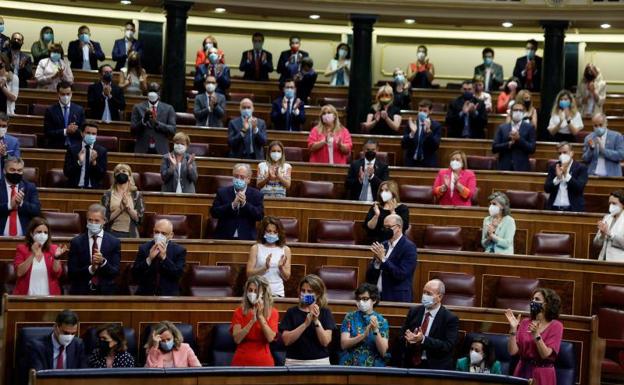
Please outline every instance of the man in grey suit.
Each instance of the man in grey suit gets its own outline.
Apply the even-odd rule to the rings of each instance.
[[[240,101],[240,116],[231,120],[228,126],[228,144],[230,149],[229,156],[231,158],[264,160],[264,147],[267,143],[266,125],[264,120],[253,116],[253,103],[250,99],[246,98]]]
[[[206,92],[196,96],[194,106],[194,113],[197,126],[219,127],[223,127],[223,117],[225,116],[226,104],[225,95],[215,92],[217,83],[215,76],[207,76],[204,83]]]
[[[133,107],[131,118],[131,132],[136,136],[135,149],[135,153],[159,154],[163,155],[169,152],[169,138],[175,134],[176,128],[176,120],[175,111],[171,105],[160,101],[160,87],[158,83],[151,83],[148,88],[148,101],[137,104]]]
[[[583,161],[588,164],[588,174],[600,176],[622,176],[622,170],[620,163],[624,158],[624,137],[620,133],[607,129],[607,120],[605,114],[597,114],[593,116],[592,121],[594,131],[585,137],[583,150]]]
[[[482,76],[484,80],[484,91],[489,92],[498,91],[504,82],[503,66],[493,62],[494,57],[494,53],[493,49],[488,47],[482,50],[482,55],[484,63],[475,67],[474,70],[474,76]]]

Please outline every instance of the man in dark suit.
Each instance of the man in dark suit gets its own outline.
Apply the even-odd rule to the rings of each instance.
[[[103,227],[106,221],[106,207],[96,203],[90,206],[87,213],[87,232],[74,237],[71,241],[67,264],[70,284],[70,295],[112,295],[116,294],[115,280],[119,273],[120,255],[120,241],[110,233],[104,231]]]
[[[90,118],[107,122],[120,120],[120,111],[124,111],[126,104],[123,90],[113,82],[113,69],[109,64],[104,64],[99,69],[101,80],[92,84],[88,88],[88,106],[90,110]]]
[[[372,139],[368,139],[363,146],[363,158],[353,161],[350,166],[346,180],[346,188],[348,192],[348,199],[353,200],[367,201],[370,202],[376,200],[378,192],[379,186],[382,182],[388,180],[389,176],[389,172],[388,165],[384,163],[376,157],[378,149],[378,144],[376,140]]]
[[[294,77],[296,87],[298,91],[299,98],[305,103],[309,103],[310,99],[309,98],[315,85],[318,75],[318,74],[313,67],[314,63],[312,57],[304,57],[301,61],[300,70]]]
[[[194,81],[194,87],[198,92],[202,92],[205,90],[204,85],[205,79],[209,76],[215,76],[217,86],[215,92],[225,95],[231,84],[230,67],[220,61],[219,51],[216,47],[212,47],[207,52],[207,63],[202,64],[196,68],[196,73]]]
[[[531,39],[526,42],[526,55],[518,58],[516,61],[513,72],[513,76],[519,79],[521,84],[519,86],[520,89],[527,89],[533,92],[539,92],[541,88],[542,64],[542,58],[536,55],[536,52],[538,48],[538,41]]]
[[[14,32],[11,36],[9,44],[9,49],[2,54],[6,56],[7,62],[11,65],[12,71],[18,75],[20,88],[26,88],[28,80],[33,78],[33,64],[31,56],[21,51],[24,42],[24,38],[22,34],[18,32]]]
[[[41,205],[38,196],[37,188],[33,183],[23,180],[23,175],[24,163],[21,158],[10,157],[5,160],[5,164],[3,177],[0,183],[0,235],[7,236],[23,236],[32,218],[40,215]]]
[[[167,219],[158,220],[154,225],[153,234],[154,239],[140,246],[134,263],[132,269],[133,278],[138,282],[137,295],[177,296],[180,295],[180,289],[179,282],[184,270],[186,253],[186,249],[171,240],[173,236],[173,224]]]
[[[107,165],[107,149],[96,143],[98,127],[95,123],[87,123],[79,129],[83,139],[80,144],[74,145],[67,149],[64,164],[64,174],[68,180],[67,187],[78,188],[96,189],[100,188],[102,180],[106,175]]]
[[[400,367],[447,370],[454,370],[453,357],[453,350],[458,338],[458,331],[459,321],[457,316],[440,304],[445,293],[444,283],[440,280],[435,279],[428,282],[424,287],[421,301],[422,305],[410,308],[401,331],[399,342],[395,348],[394,356],[395,364]]]
[[[559,161],[549,167],[547,178],[544,187],[545,192],[550,194],[547,204],[547,208],[551,210],[581,212],[585,211],[584,192],[584,188],[588,180],[588,174],[586,166],[579,162],[573,162],[573,155],[572,146],[567,142],[560,142],[557,146],[559,157]]]
[[[281,52],[277,64],[277,71],[280,75],[279,82],[281,85],[287,78],[294,78],[296,74],[300,72],[301,68],[301,62],[304,57],[308,57],[309,55],[306,51],[300,50],[301,40],[299,36],[291,36],[289,39],[290,49]]]
[[[512,107],[511,111],[512,117],[511,122],[500,125],[497,129],[492,146],[492,152],[498,155],[497,167],[499,170],[512,171],[531,171],[529,156],[535,152],[536,144],[536,133],[535,129],[528,120],[524,120],[526,109],[523,103],[515,103]]]
[[[64,149],[75,144],[79,144],[82,139],[78,128],[84,124],[85,118],[84,108],[74,103],[71,103],[72,91],[72,87],[70,83],[63,81],[57,85],[57,93],[59,98],[59,102],[52,105],[47,108],[44,115],[44,131],[47,141],[47,148],[53,148]]]
[[[256,189],[249,186],[252,174],[251,167],[247,164],[236,164],[233,168],[233,185],[220,188],[217,192],[210,212],[212,217],[218,219],[215,235],[215,239],[225,239],[256,240],[256,222],[262,220],[264,215],[263,200],[263,194]]]
[[[264,160],[264,147],[267,143],[266,124],[264,120],[253,116],[254,107],[252,101],[245,97],[240,103],[241,116],[231,119],[228,125],[228,144],[230,149],[229,154],[229,158],[250,159]]]
[[[176,130],[176,118],[175,111],[171,105],[160,101],[160,85],[157,83],[151,83],[148,88],[148,100],[134,106],[131,117],[131,131],[136,136],[135,149],[135,153],[139,153],[158,154],[163,155],[169,152],[169,138],[175,134]]]
[[[219,127],[223,127],[223,118],[225,117],[226,109],[226,100],[224,95],[216,92],[216,78],[213,76],[207,76],[204,84],[205,92],[200,93],[196,96],[194,104],[194,114],[197,126]]]
[[[448,136],[458,138],[468,138],[479,139],[485,137],[485,128],[487,124],[488,117],[484,102],[478,99],[474,95],[473,81],[467,80],[462,83],[462,95],[450,103],[446,116],[446,124],[448,131]]]
[[[135,38],[136,30],[135,24],[131,21],[127,21],[125,25],[124,38],[115,40],[112,52],[112,59],[116,62],[115,71],[120,71],[126,64],[129,52],[137,52],[142,59],[143,47],[143,42]]]
[[[303,101],[296,97],[296,89],[294,79],[286,79],[283,89],[283,95],[275,99],[272,104],[271,119],[275,130],[290,131],[300,131],[302,125],[305,121],[305,110]]]
[[[484,80],[484,91],[489,92],[498,91],[504,82],[504,77],[503,68],[500,64],[494,63],[494,50],[488,47],[483,49],[482,54],[483,60],[484,62],[474,68],[474,77],[481,76]]]
[[[386,240],[382,243],[374,242],[371,247],[373,254],[373,259],[369,265],[366,274],[366,282],[377,285],[382,301],[413,302],[413,296],[412,288],[413,282],[413,276],[417,262],[417,247],[402,233],[403,222],[400,216],[396,214],[390,214],[384,220],[383,236]]]
[[[422,99],[418,105],[418,118],[416,122],[410,118],[401,141],[401,145],[404,150],[404,165],[408,167],[437,167],[437,151],[441,142],[442,127],[440,123],[431,118],[432,102],[426,99]]]
[[[67,53],[67,57],[71,63],[70,67],[73,69],[94,70],[98,68],[98,61],[102,61],[105,60],[105,55],[99,43],[91,40],[90,30],[85,24],[78,29],[78,39],[69,43]]]
[[[246,80],[263,81],[269,81],[269,73],[273,72],[272,54],[269,51],[263,50],[264,36],[261,32],[255,32],[252,37],[253,46],[253,50],[243,51],[239,67],[240,71],[244,72],[244,77],[242,78]]]
[[[9,123],[10,117],[4,112],[0,112],[0,175],[4,169],[4,165],[5,161],[8,157],[15,157],[19,158],[21,156],[20,145],[19,140],[15,137],[7,133],[9,127]]]

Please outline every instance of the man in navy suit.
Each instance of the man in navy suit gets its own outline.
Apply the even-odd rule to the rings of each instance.
[[[372,139],[368,139],[363,147],[364,158],[353,161],[350,166],[346,180],[345,186],[348,192],[348,199],[353,200],[367,201],[369,202],[377,200],[379,185],[384,181],[389,180],[389,172],[388,165],[376,157],[378,149],[378,144],[376,140]]]
[[[10,157],[5,160],[4,176],[0,182],[0,235],[7,236],[22,236],[26,230],[31,219],[40,215],[41,205],[39,201],[37,189],[33,183],[23,180],[24,161],[20,158]]]
[[[208,50],[207,62],[197,67],[194,83],[194,88],[199,92],[205,92],[205,79],[209,76],[215,76],[217,84],[216,92],[225,95],[231,84],[230,70],[228,65],[219,62],[219,50],[215,47],[213,47]]]
[[[103,52],[99,43],[91,40],[90,30],[85,24],[78,29],[78,39],[69,43],[67,52],[67,56],[71,64],[71,68],[73,69],[94,70],[98,68],[98,61],[101,61],[105,60],[105,55]]]
[[[500,125],[497,129],[492,146],[492,152],[498,155],[497,169],[507,171],[531,171],[529,159],[529,156],[535,152],[536,144],[536,133],[535,129],[528,120],[524,120],[526,109],[523,103],[516,103],[512,106],[511,113],[512,117],[511,122]]]
[[[301,40],[299,36],[291,36],[289,39],[290,49],[288,50],[282,51],[279,57],[277,65],[277,71],[280,75],[279,82],[281,85],[287,78],[293,78],[300,72],[302,59],[309,56],[309,55],[306,51],[300,50]]]
[[[516,61],[512,75],[520,80],[520,89],[526,89],[533,92],[539,92],[541,87],[542,65],[542,58],[536,55],[536,52],[538,48],[538,41],[531,39],[526,42],[526,55],[518,58]]]
[[[484,102],[478,99],[474,95],[474,86],[471,80],[467,80],[462,83],[462,95],[450,103],[446,116],[446,124],[448,131],[448,137],[480,139],[485,137],[485,128],[487,125],[488,117]]]
[[[437,151],[440,145],[442,128],[441,124],[431,118],[432,102],[426,99],[422,99],[418,105],[418,120],[415,122],[410,118],[402,139],[401,145],[404,150],[404,165],[408,167],[437,167]]]
[[[11,135],[7,134],[9,123],[10,117],[4,112],[0,112],[0,173],[2,172],[6,158],[11,157],[15,157],[19,158],[21,156],[20,145],[19,140],[15,137]]]
[[[264,147],[267,143],[266,124],[264,120],[253,116],[254,107],[252,101],[245,97],[240,103],[240,108],[241,116],[232,119],[228,124],[228,144],[230,149],[229,154],[229,158],[250,159],[264,160]]]
[[[253,46],[253,50],[243,51],[239,67],[240,71],[244,72],[244,76],[243,79],[247,80],[262,81],[269,81],[269,73],[273,72],[272,54],[269,51],[263,50],[264,36],[261,32],[255,32],[252,37]]]
[[[83,139],[80,144],[74,145],[67,149],[64,164],[64,174],[68,180],[67,187],[78,188],[96,189],[100,188],[102,180],[106,175],[107,165],[107,149],[96,143],[98,127],[95,123],[86,123],[80,130]]]
[[[180,295],[180,287],[179,282],[184,270],[186,253],[186,249],[171,240],[174,236],[172,223],[166,219],[161,219],[154,224],[152,240],[140,246],[134,263],[132,269],[133,278],[138,282],[137,295],[176,296]]]
[[[383,237],[387,240],[382,243],[374,242],[371,247],[373,254],[373,260],[369,265],[366,274],[366,282],[376,284],[379,289],[382,301],[413,302],[412,284],[417,262],[417,247],[402,234],[403,222],[400,216],[395,214],[390,214],[384,220]]]
[[[82,140],[79,129],[84,123],[85,119],[84,109],[75,103],[71,103],[72,93],[72,85],[68,82],[62,81],[57,86],[57,93],[60,101],[48,107],[45,112],[44,119],[44,131],[47,141],[47,148],[53,148],[64,149],[72,145],[77,144]]]
[[[262,220],[264,215],[263,200],[263,194],[256,189],[249,186],[252,174],[251,167],[247,164],[236,164],[233,168],[233,185],[220,188],[217,192],[210,212],[212,217],[218,219],[215,235],[215,239],[225,239],[256,240],[256,222]]]
[[[274,100],[272,104],[271,119],[275,130],[290,131],[300,131],[302,125],[305,121],[305,113],[304,104],[301,99],[296,97],[296,89],[294,79],[287,79],[284,84],[283,91],[283,95]]]
[[[137,52],[142,59],[143,47],[143,42],[135,38],[136,30],[135,24],[131,21],[127,21],[125,25],[124,38],[115,40],[112,52],[112,59],[116,62],[115,71],[119,71],[126,66],[129,51]]]
[[[557,149],[559,154],[559,161],[549,167],[547,178],[544,187],[545,192],[550,194],[547,204],[547,208],[551,210],[582,212],[585,210],[584,197],[584,188],[588,180],[588,174],[586,166],[581,163],[572,161],[574,155],[571,145],[567,142],[562,142],[557,145]]]
[[[104,64],[99,69],[101,80],[92,84],[88,88],[88,92],[87,96],[88,102],[88,106],[90,110],[90,118],[107,122],[120,120],[120,112],[125,110],[126,104],[123,90],[113,82],[113,69],[109,64]]]
[[[87,214],[87,232],[74,237],[71,241],[67,264],[70,284],[70,295],[116,295],[115,279],[119,273],[120,253],[120,241],[110,233],[104,231],[103,227],[106,221],[106,208],[98,203],[90,205]]]

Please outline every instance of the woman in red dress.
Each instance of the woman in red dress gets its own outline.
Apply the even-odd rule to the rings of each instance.
[[[235,310],[232,320],[231,332],[237,347],[231,365],[236,366],[274,366],[274,362],[269,345],[275,338],[277,333],[279,317],[277,310],[273,306],[273,301],[269,283],[264,277],[256,275],[249,278],[246,282],[241,306]]]

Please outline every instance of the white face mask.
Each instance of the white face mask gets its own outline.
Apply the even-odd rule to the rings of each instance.
[[[7,127],[0,127],[0,137],[4,137],[6,135],[7,131]]]
[[[455,171],[456,171],[462,168],[462,162],[457,160],[452,160],[450,163],[450,168]]]
[[[470,359],[471,365],[476,365],[480,364],[483,359],[483,358],[482,354],[477,352],[473,350],[471,350],[470,353]]]
[[[387,202],[392,199],[393,196],[391,192],[389,191],[382,191],[380,195],[383,202]]]
[[[155,243],[159,243],[166,244],[167,242],[167,238],[165,235],[158,233],[156,235],[155,233],[153,238]]]
[[[71,95],[62,95],[60,98],[61,105],[62,104],[66,106],[71,102]]]
[[[48,239],[48,234],[46,233],[37,233],[33,235],[33,240],[37,243],[42,246],[45,244]]]
[[[490,216],[495,216],[499,214],[500,212],[500,208],[499,206],[495,204],[491,204],[489,207],[489,212]]]
[[[559,157],[559,161],[564,164],[566,164],[570,162],[571,158],[569,154],[560,154]]]
[[[361,300],[357,302],[358,311],[359,309],[361,312],[368,313],[372,308],[372,301],[370,300],[365,300],[367,301]]]
[[[517,123],[521,122],[524,117],[524,112],[522,111],[513,111],[512,114],[512,118],[513,122]]]
[[[179,155],[185,153],[187,148],[186,145],[182,144],[176,143],[173,147],[175,153]]]
[[[153,104],[155,104],[159,99],[159,94],[156,92],[153,91],[149,92],[147,96],[148,96],[148,100]]]
[[[609,213],[612,215],[617,215],[622,211],[622,207],[620,205],[613,203],[612,202],[609,206]]]
[[[253,292],[248,292],[247,294],[247,298],[251,304],[255,304],[257,301],[258,297],[257,293]]]
[[[217,86],[213,83],[209,83],[207,84],[206,84],[205,88],[208,93],[211,93],[215,91],[216,87]]]
[[[418,52],[417,55],[416,54],[418,60],[421,61],[425,59],[426,55],[425,53],[421,51],[422,52]]]
[[[274,151],[275,152],[271,152],[270,155],[271,159],[276,162],[280,160],[282,157],[282,152]]]
[[[125,33],[125,37],[128,39],[132,39],[134,36],[134,31],[130,30],[126,30]]]
[[[60,334],[59,333],[58,339],[59,343],[65,347],[67,347],[73,341],[74,337],[74,335]]]

